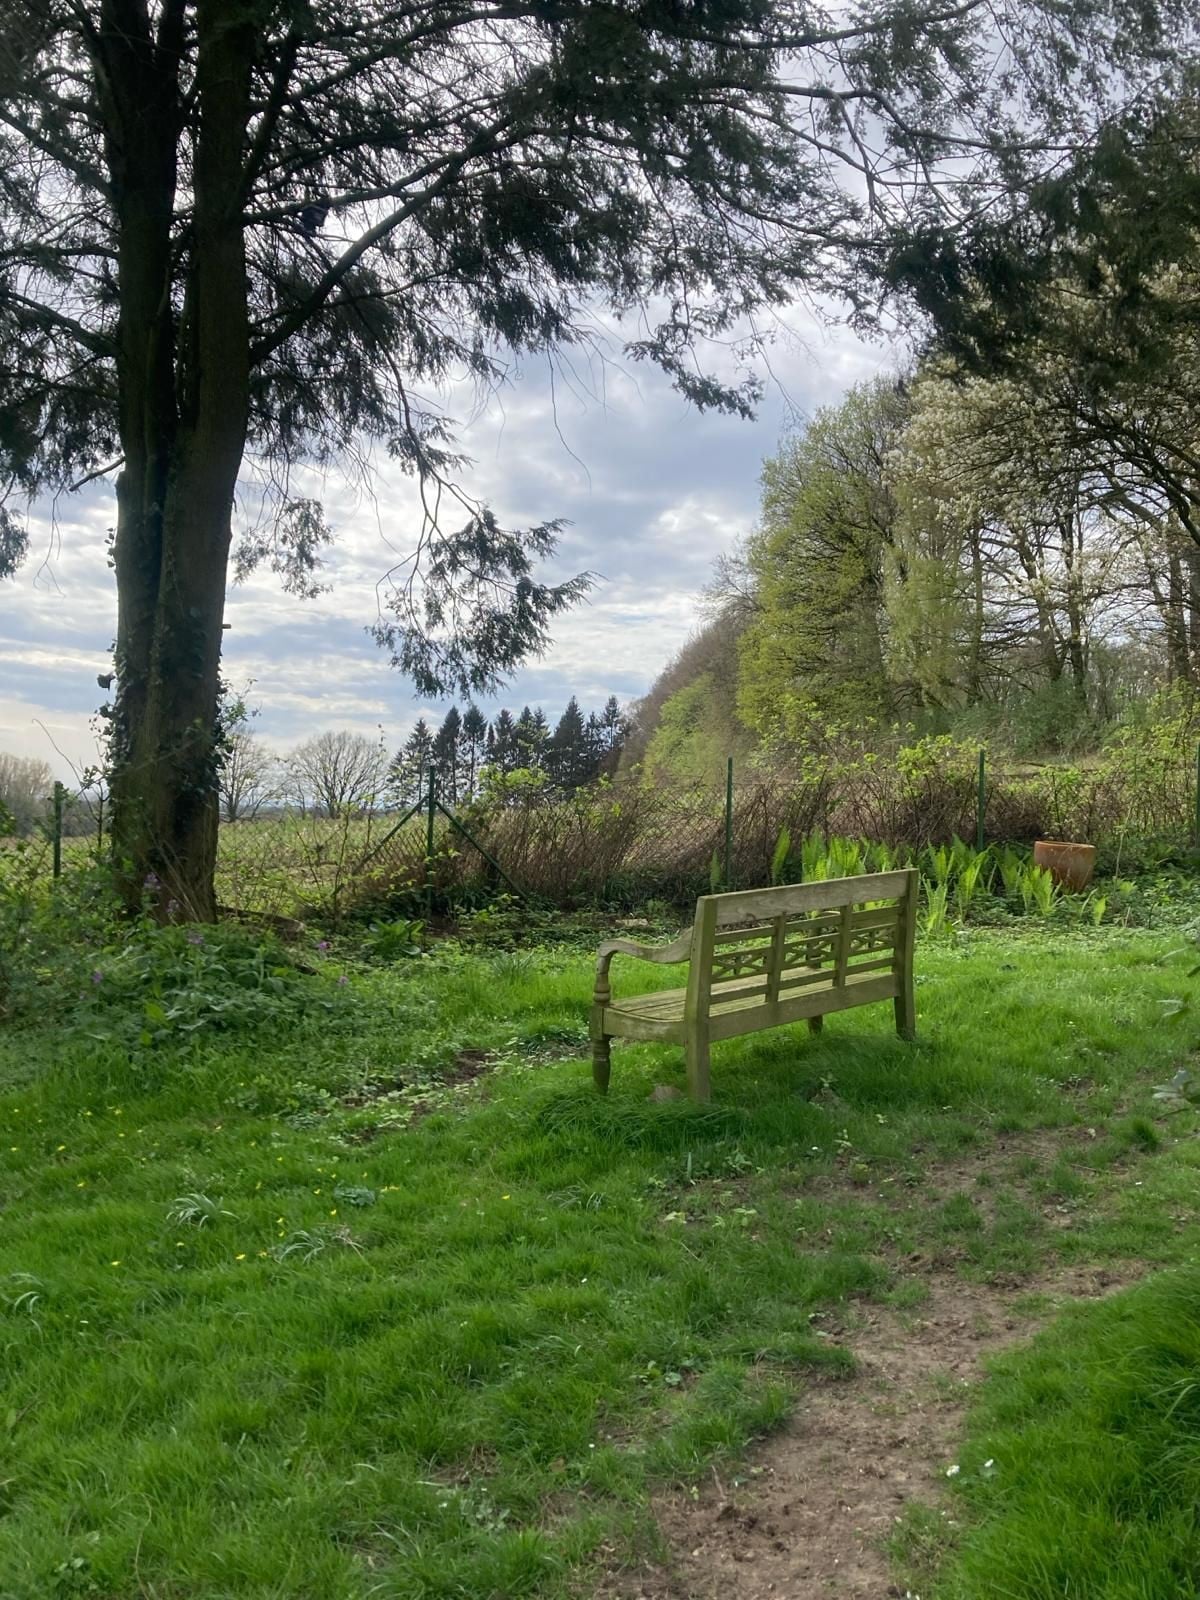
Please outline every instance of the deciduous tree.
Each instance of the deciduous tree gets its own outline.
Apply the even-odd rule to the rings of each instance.
[[[541,582],[534,568],[554,547],[556,522],[510,531],[457,486],[461,462],[433,392],[453,372],[499,383],[516,353],[578,348],[592,339],[599,305],[627,319],[629,356],[657,362],[695,403],[749,410],[755,387],[744,363],[730,379],[696,356],[709,338],[749,359],[757,325],[796,293],[849,295],[861,308],[863,268],[937,166],[953,200],[998,202],[1059,136],[1087,139],[1109,86],[1138,88],[1140,60],[1162,47],[1164,9],[1144,0],[871,1],[843,15],[796,0],[535,0],[365,0],[5,0],[0,49],[0,480],[30,494],[116,470],[117,692],[112,711],[114,845],[132,906],[150,870],[194,916],[214,916],[219,663],[233,500],[248,459],[257,476],[243,488],[274,506],[273,533],[246,539],[237,566],[265,558],[303,592],[330,531],[320,507],[290,482],[292,463],[345,461],[372,442],[420,479],[429,516],[413,533],[414,560],[398,569],[379,640],[423,689],[483,690],[547,640],[551,619],[581,593],[584,581]],[[7,514],[0,530],[0,573],[13,564],[22,536]]]
[[[251,819],[267,804],[278,797],[282,779],[277,759],[248,728],[241,726],[227,733],[220,770],[220,793],[221,819],[225,822],[234,823]]]
[[[49,799],[54,783],[52,771],[47,762],[39,758],[0,753],[0,807],[8,814],[17,834],[26,834],[47,817]]]
[[[380,743],[347,731],[327,731],[298,746],[288,758],[288,767],[302,803],[312,803],[327,817],[337,817],[373,804],[385,787],[387,772],[386,754]]]

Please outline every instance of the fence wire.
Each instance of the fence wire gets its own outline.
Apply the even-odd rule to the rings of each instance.
[[[426,809],[399,824],[396,813],[380,812],[331,818],[291,813],[221,826],[217,874],[218,900],[225,907],[284,915],[372,913],[373,908],[417,915],[425,904],[471,906],[511,890],[563,909],[583,903],[630,905],[655,897],[681,904],[712,887],[751,888],[769,883],[773,871],[796,874],[801,844],[814,835],[843,836],[914,849],[960,837],[998,842],[1028,843],[1038,838],[1064,838],[1124,849],[1124,841],[1152,837],[1188,842],[1198,828],[1195,750],[1181,747],[1154,760],[1123,765],[988,767],[979,817],[978,769],[968,761],[914,768],[877,758],[806,777],[787,771],[743,777],[733,790],[729,858],[726,862],[726,795],[722,786],[654,786],[643,779],[600,784],[568,796],[534,790],[466,804],[457,810],[465,835],[439,810],[430,835]],[[97,850],[94,841],[64,840],[64,861]]]

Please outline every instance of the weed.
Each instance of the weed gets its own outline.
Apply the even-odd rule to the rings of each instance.
[[[387,963],[403,958],[420,956],[423,952],[422,940],[424,925],[421,921],[398,920],[390,922],[370,924],[364,941],[367,954],[372,960]]]
[[[179,1226],[205,1227],[222,1218],[234,1219],[234,1213],[223,1208],[220,1201],[215,1201],[205,1194],[197,1192],[183,1195],[173,1201],[167,1211],[167,1221]]]

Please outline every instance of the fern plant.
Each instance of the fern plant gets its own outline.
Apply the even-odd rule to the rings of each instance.
[[[954,887],[956,912],[960,921],[968,920],[973,903],[981,895],[988,891],[991,881],[990,863],[988,853],[970,850],[969,859],[965,859],[958,872]]]
[[[1009,901],[1015,901],[1021,897],[1023,884],[1027,870],[1027,863],[1020,853],[1010,847],[1006,846],[997,853],[997,863],[1005,899]]]
[[[922,878],[922,885],[924,902],[919,912],[920,933],[926,938],[939,936],[947,931],[949,926],[948,907],[949,886],[946,882],[936,883],[927,878]]]
[[[802,842],[801,853],[802,878],[804,882],[824,881],[830,877],[829,862],[824,835],[815,832]]]

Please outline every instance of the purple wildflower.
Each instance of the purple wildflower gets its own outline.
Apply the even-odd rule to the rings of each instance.
[[[149,871],[144,879],[144,888],[149,891],[157,891],[162,887],[161,881],[153,871]]]
[[[168,917],[173,919],[179,911],[179,902],[173,898],[168,901],[166,910]]]
[[[323,953],[328,952],[331,947],[328,940],[322,939],[317,942],[316,947],[316,951]]]
[[[348,976],[342,973],[337,980],[338,986],[345,986],[348,982]]]
[[[103,971],[96,969],[91,972],[91,980],[94,986],[100,984],[103,980]]]
[[[198,930],[193,929],[187,933],[186,939],[189,944],[195,946],[203,945],[205,941],[203,933]]]

